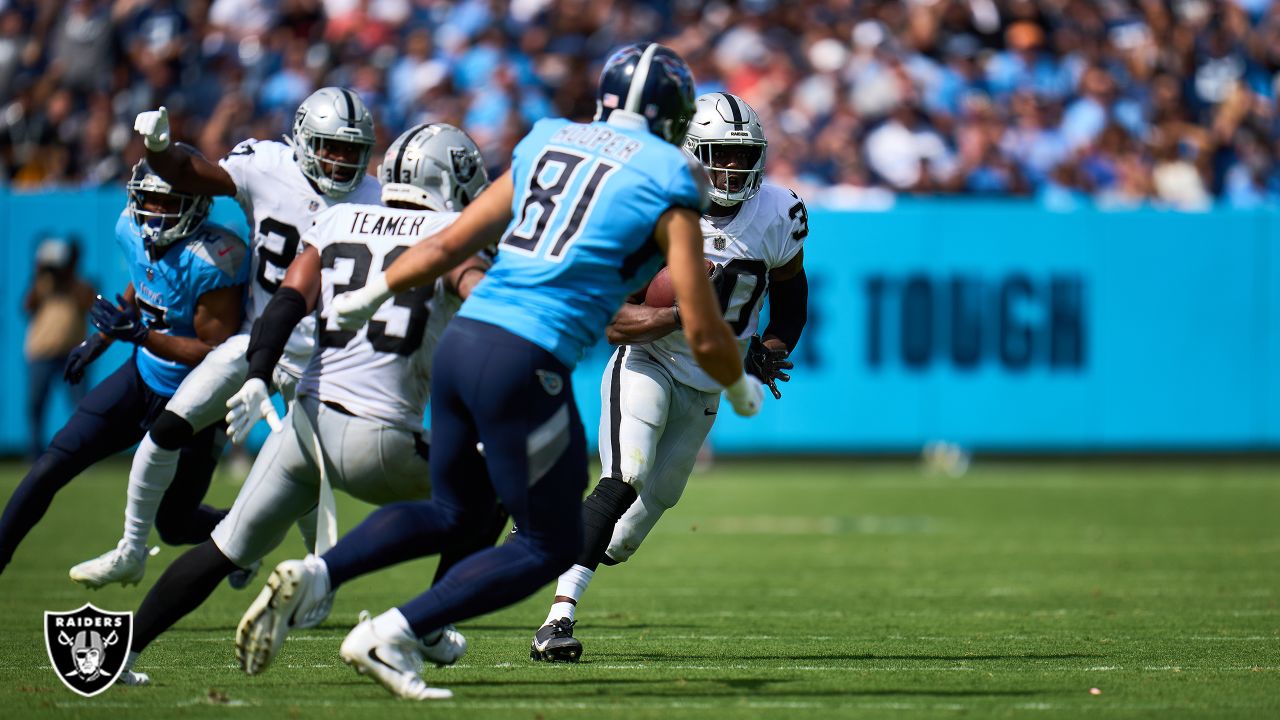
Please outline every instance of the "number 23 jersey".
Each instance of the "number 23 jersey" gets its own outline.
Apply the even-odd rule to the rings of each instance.
[[[801,249],[807,233],[807,212],[801,200],[792,191],[766,183],[755,196],[741,204],[739,211],[729,222],[718,227],[705,215],[700,219],[704,239],[704,253],[707,259],[723,267],[724,276],[717,291],[721,309],[736,336],[743,356],[753,334],[757,333],[760,309],[768,289],[768,273],[794,259]],[[654,359],[663,364],[677,381],[702,392],[719,392],[722,388],[696,363],[683,332],[677,331],[643,346]]]
[[[322,272],[317,348],[298,387],[298,394],[338,403],[360,417],[413,432],[420,432],[428,395],[432,353],[437,339],[462,302],[439,278],[434,284],[400,293],[385,301],[365,326],[356,331],[341,331],[334,321],[323,317],[336,295],[363,287],[371,275],[379,274],[421,238],[441,230],[456,219],[457,213],[389,208],[375,205],[342,204],[321,214],[302,240],[320,253]]]
[[[376,179],[368,176],[348,195],[340,199],[331,198],[317,191],[299,168],[291,146],[283,142],[249,139],[240,143],[219,163],[230,175],[237,189],[235,198],[250,223],[252,254],[246,312],[247,326],[251,325],[280,286],[288,266],[298,254],[300,238],[311,226],[317,215],[329,207],[343,203],[379,203],[380,185]],[[294,329],[280,364],[293,375],[301,375],[315,346],[315,321],[308,316]]]

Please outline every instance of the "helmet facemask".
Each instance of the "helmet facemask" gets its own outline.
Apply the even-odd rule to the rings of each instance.
[[[209,197],[177,192],[164,180],[139,163],[127,186],[129,211],[141,234],[148,251],[155,253],[193,233],[207,217],[211,202]]]
[[[707,170],[710,185],[709,194],[713,201],[722,206],[733,206],[750,199],[758,193],[763,182],[767,142],[753,139],[734,140],[712,140],[706,141],[690,138],[687,144],[689,151],[694,154]]]

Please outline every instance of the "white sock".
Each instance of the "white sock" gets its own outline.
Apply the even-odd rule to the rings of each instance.
[[[555,595],[572,598],[575,602],[556,602],[552,606],[545,624],[559,618],[567,618],[572,621],[575,617],[576,603],[581,598],[594,575],[594,571],[583,566],[575,564],[561,575],[558,580]]]
[[[414,638],[414,635],[407,620],[398,608],[393,608],[372,619],[373,630],[381,639]]]
[[[130,651],[127,656],[123,670],[125,672],[133,670],[134,665],[140,654],[140,652]]]
[[[145,553],[148,539],[164,494],[173,481],[180,454],[179,450],[168,450],[161,448],[153,441],[148,433],[138,446],[130,471],[124,529],[124,538],[133,552]]]

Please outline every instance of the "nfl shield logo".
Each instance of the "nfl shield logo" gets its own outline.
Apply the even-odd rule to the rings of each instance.
[[[542,370],[536,370],[535,373],[539,380],[543,388],[549,395],[554,396],[558,395],[563,389],[563,378],[558,374],[550,371]]]
[[[727,238],[722,235],[718,235],[713,238],[713,244],[714,248],[718,251],[723,251],[727,244]]]
[[[87,603],[77,610],[66,612],[45,612],[44,630],[47,653],[55,672],[68,688],[86,698],[102,693],[115,683],[122,671],[131,646],[133,612],[107,612]]]
[[[320,202],[312,198],[309,203],[309,211],[314,212],[318,211],[320,207]]]

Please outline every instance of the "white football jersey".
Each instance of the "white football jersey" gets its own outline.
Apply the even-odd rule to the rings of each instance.
[[[300,381],[298,393],[341,405],[358,417],[416,432],[421,431],[424,410],[428,399],[431,364],[435,344],[462,301],[439,280],[434,284],[399,294],[387,300],[364,327],[356,331],[341,331],[333,320],[320,319],[318,347]],[[416,241],[451,224],[458,213],[386,208],[378,205],[342,204],[319,215],[314,226],[303,235],[303,242],[318,249],[322,263],[322,286],[317,312],[322,318],[335,295],[363,287],[370,276],[383,271]]]
[[[739,211],[726,225],[718,227],[705,216],[701,219],[705,258],[723,267],[725,275],[719,293],[722,313],[737,337],[744,357],[752,335],[757,332],[759,312],[768,289],[769,272],[789,263],[802,248],[807,232],[807,210],[798,196],[790,190],[766,183],[755,196],[741,204]],[[677,331],[653,342],[641,345],[681,383],[704,392],[719,392],[722,388],[695,361],[682,331]]]
[[[236,198],[250,224],[252,257],[248,296],[246,300],[246,327],[250,327],[280,285],[288,266],[300,251],[299,239],[311,226],[316,216],[328,207],[343,203],[378,203],[380,199],[380,183],[368,175],[354,191],[341,200],[331,198],[317,191],[299,168],[291,146],[283,142],[248,139],[237,145],[219,164],[230,174],[237,188]],[[294,329],[280,363],[294,376],[302,373],[315,346],[315,321],[308,317]]]

